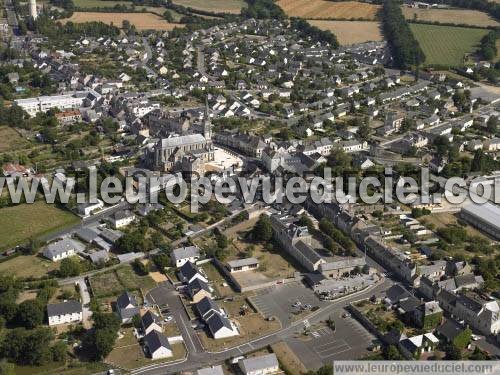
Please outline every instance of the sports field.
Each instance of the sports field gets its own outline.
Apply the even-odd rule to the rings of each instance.
[[[341,45],[346,45],[371,41],[380,41],[384,39],[380,29],[380,23],[369,21],[342,21],[320,20],[309,20],[309,23],[323,30],[329,30],[335,34]]]
[[[239,14],[241,12],[241,8],[246,7],[245,1],[241,0],[173,0],[174,4],[182,5],[186,7],[190,7],[196,9],[203,10],[216,13],[220,12],[227,13]]]
[[[465,9],[425,9],[402,7],[405,18],[412,20],[416,17],[417,20],[424,21],[459,24],[465,24],[473,26],[485,27],[492,26],[497,26],[500,24],[486,13],[480,11]]]
[[[112,24],[118,27],[121,27],[124,20],[128,20],[131,24],[135,25],[138,30],[164,30],[168,31],[173,29],[176,27],[183,27],[183,24],[169,23],[166,20],[155,14],[149,13],[116,13],[94,12],[74,12],[70,18],[63,20],[67,22],[70,21],[77,23],[96,21],[100,21],[108,24]]]
[[[18,244],[26,242],[29,238],[43,235],[51,232],[79,222],[78,218],[69,212],[58,208],[52,204],[47,204],[41,201],[38,201],[32,204],[24,204],[0,209],[0,249],[8,249]]]
[[[459,66],[463,64],[465,54],[474,52],[477,48],[481,38],[489,31],[484,29],[456,27],[442,26],[419,24],[410,24],[410,27],[426,56],[426,65],[436,65]]]
[[[371,4],[354,1],[337,2],[322,0],[278,0],[277,4],[283,9],[288,16],[300,17],[310,19],[356,19],[361,18],[367,20],[375,20],[380,6],[378,5]]]

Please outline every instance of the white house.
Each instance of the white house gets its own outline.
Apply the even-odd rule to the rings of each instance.
[[[98,199],[96,203],[86,203],[78,205],[78,213],[84,216],[88,216],[94,211],[102,209],[104,207],[104,203],[100,200]]]
[[[171,357],[173,356],[172,348],[171,347],[166,336],[154,329],[144,337],[144,345],[149,355],[153,360]]]
[[[244,359],[241,359],[238,363],[241,370],[245,375],[258,375],[275,374],[279,372],[279,364],[276,355],[273,353],[271,354]]]
[[[141,321],[144,332],[147,336],[150,332],[154,330],[160,332],[161,334],[162,330],[162,327],[161,320],[157,315],[150,311],[148,311],[142,316]]]
[[[131,212],[127,210],[125,211],[119,211],[117,212],[109,218],[109,220],[114,229],[118,229],[126,226],[130,224],[135,220],[136,216]]]
[[[47,305],[48,324],[51,326],[70,323],[81,322],[83,318],[82,306],[80,302],[72,300],[65,302]]]
[[[179,268],[179,270],[178,274],[181,281],[188,284],[192,282],[193,280],[198,279],[206,283],[208,283],[207,279],[194,264],[190,262],[185,262],[184,265]]]
[[[187,262],[195,263],[200,257],[200,252],[197,246],[190,246],[186,247],[181,247],[173,250],[171,257],[172,261],[177,268],[181,267]]]
[[[66,238],[52,243],[47,246],[43,252],[43,255],[47,258],[55,262],[63,259],[72,256],[76,255],[76,253],[81,252],[85,249],[85,245],[75,240],[68,238]]]

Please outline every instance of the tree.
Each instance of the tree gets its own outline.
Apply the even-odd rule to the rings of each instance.
[[[445,350],[447,360],[461,360],[462,358],[462,351],[457,346],[453,345],[448,345]]]
[[[488,132],[492,135],[494,135],[497,133],[498,127],[498,119],[496,116],[492,116],[488,119],[487,124],[487,128]]]
[[[60,277],[72,277],[80,275],[82,271],[82,267],[79,258],[75,256],[73,257],[66,258],[61,261],[60,268],[58,272]]]
[[[66,362],[67,356],[67,345],[62,341],[58,341],[51,347],[52,357],[53,361],[60,362]]]
[[[30,329],[34,328],[39,325],[43,323],[44,316],[44,312],[43,307],[39,301],[35,299],[36,300],[27,300],[21,303],[18,307],[16,316],[16,320],[18,324]]]
[[[402,357],[398,349],[393,345],[389,345],[389,346],[384,347],[383,351],[383,355],[386,360],[400,360],[403,358]]]
[[[98,312],[93,315],[94,323],[94,330],[90,331],[84,339],[82,345],[92,358],[96,360],[101,360],[107,356],[112,350],[117,337],[117,333],[120,327],[121,322],[117,315],[112,313],[102,313]]]
[[[259,218],[253,229],[252,234],[253,232],[253,238],[258,241],[266,242],[270,240],[271,240],[273,232],[271,223],[270,218],[266,215],[262,214]]]
[[[42,365],[50,361],[52,358],[50,343],[53,338],[53,333],[51,329],[44,327],[40,327],[32,330],[27,330],[23,328],[18,328],[8,331],[3,341],[1,352],[2,356],[16,363],[26,365]]]

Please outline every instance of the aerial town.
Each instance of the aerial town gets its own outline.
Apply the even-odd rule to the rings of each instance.
[[[79,374],[332,375],[336,361],[499,361],[500,355],[500,208],[495,193],[478,203],[476,192],[496,189],[500,175],[500,54],[500,4],[447,0],[437,4],[409,1],[245,0],[0,0],[0,374]],[[263,185],[256,188],[251,202],[240,185],[229,203],[216,194],[193,208],[202,175],[214,189],[222,181],[302,181],[315,193],[314,180],[330,173],[360,185],[324,203],[305,195],[299,204],[287,196],[268,202]],[[124,191],[92,191],[92,184],[103,184],[108,180],[132,181],[130,189],[149,201],[129,201]],[[369,196],[378,193],[392,199],[368,202],[360,198],[363,179],[384,179],[381,185],[370,184]],[[414,201],[399,200],[399,189],[411,180],[420,184]],[[183,201],[169,199],[180,179],[189,193]],[[46,199],[48,189],[60,185],[59,199]],[[148,181],[146,194],[139,189],[144,178],[160,181],[159,187]],[[468,195],[459,203],[444,198],[459,194]],[[74,188],[65,201],[61,190]],[[449,188],[452,178],[464,181]]]

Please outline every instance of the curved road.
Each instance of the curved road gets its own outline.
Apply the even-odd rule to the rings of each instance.
[[[239,356],[259,349],[280,341],[292,335],[304,326],[304,320],[294,322],[278,331],[231,348],[218,352],[208,352],[204,351],[195,332],[192,328],[189,319],[186,314],[176,293],[171,286],[164,286],[164,288],[169,288],[168,297],[168,303],[172,303],[171,310],[179,326],[187,348],[188,354],[185,359],[171,363],[163,363],[150,365],[131,371],[132,374],[145,374],[149,375],[170,374],[177,373],[181,371],[193,370],[222,362],[230,358]],[[328,305],[312,313],[306,318],[309,322],[313,323],[326,320],[332,314],[336,315],[342,311],[348,303],[377,294],[384,292],[388,287],[394,283],[392,280],[384,278],[377,284],[366,289],[338,299],[332,302]]]

